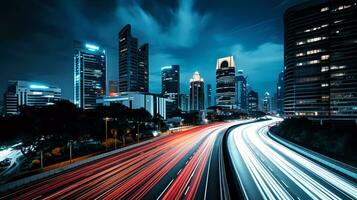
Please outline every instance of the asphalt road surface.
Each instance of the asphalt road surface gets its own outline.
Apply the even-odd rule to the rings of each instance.
[[[64,172],[32,183],[0,195],[0,199],[119,199],[219,199],[222,194],[222,187],[219,172],[221,168],[219,160],[220,158],[220,149],[223,135],[226,129],[231,126],[241,122],[232,122],[207,125],[170,135],[161,139],[131,149]]]
[[[356,179],[347,177],[291,149],[286,147],[276,140],[273,139],[267,134],[269,126],[281,120],[274,118],[272,120],[253,123],[236,127],[229,133],[227,143],[229,155],[231,158],[235,174],[239,179],[240,189],[246,199],[331,199],[335,200],[342,199],[357,199],[357,184]]]

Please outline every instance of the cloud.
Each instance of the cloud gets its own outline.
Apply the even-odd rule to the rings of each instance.
[[[201,15],[197,12],[193,10],[193,0],[181,0],[177,9],[173,11],[168,19],[170,22],[166,27],[162,24],[152,15],[146,11],[138,4],[134,2],[134,4],[118,7],[117,11],[117,15],[121,21],[124,21],[133,25],[134,30],[136,30],[145,37],[150,43],[155,45],[159,48],[179,48],[183,47],[185,48],[192,47],[197,41],[201,31],[207,23],[208,15]]]
[[[278,74],[283,68],[283,59],[284,51],[283,44],[279,44],[267,42],[260,45],[255,49],[246,51],[242,45],[237,44],[232,47],[232,50],[237,68],[244,70],[245,75],[248,76],[248,82],[252,84],[253,88],[258,88],[260,95],[265,90],[270,92],[275,91],[275,86],[277,79]]]

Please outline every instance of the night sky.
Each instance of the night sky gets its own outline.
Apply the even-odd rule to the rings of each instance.
[[[92,41],[107,48],[108,54],[109,80],[117,79],[118,70],[117,57],[117,33],[126,24],[131,23],[133,30],[133,35],[139,39],[139,44],[148,42],[150,46],[150,91],[155,93],[161,90],[160,68],[166,65],[177,64],[181,65],[181,91],[187,93],[189,80],[195,70],[200,72],[206,83],[211,83],[215,88],[215,67],[217,58],[234,54],[236,64],[238,69],[243,69],[248,78],[249,84],[262,95],[266,90],[273,93],[279,72],[283,69],[283,13],[286,8],[299,2],[295,0],[273,0],[269,1],[248,0],[185,0],[181,1],[155,0],[138,1],[126,0],[108,0],[86,1],[71,0],[51,1],[10,0],[2,3],[0,10],[1,39],[0,56],[0,93],[4,92],[8,80],[14,79],[27,80],[54,85],[61,87],[63,98],[72,99],[73,91],[73,63],[72,48],[73,40]]]

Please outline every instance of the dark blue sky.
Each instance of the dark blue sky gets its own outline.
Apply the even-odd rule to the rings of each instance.
[[[207,84],[211,83],[215,88],[215,67],[217,58],[234,54],[236,64],[238,69],[243,69],[251,86],[261,94],[265,91],[274,92],[278,74],[283,68],[283,13],[286,8],[299,2],[295,0],[260,0],[241,1],[237,0],[184,0],[180,1],[156,0],[117,0],[79,1],[81,0],[45,1],[12,0],[2,4],[0,11],[1,40],[0,57],[0,92],[4,92],[8,79],[21,79],[52,84],[61,87],[64,98],[72,99],[73,91],[73,68],[72,45],[73,40],[93,41],[104,46],[108,49],[108,55],[109,79],[117,79],[117,33],[127,23],[132,24],[134,34],[139,40],[140,45],[147,41],[150,45],[150,92],[157,92],[161,90],[160,70],[162,66],[176,64],[181,65],[181,88],[182,92],[188,92],[188,82],[194,71],[199,71]]]

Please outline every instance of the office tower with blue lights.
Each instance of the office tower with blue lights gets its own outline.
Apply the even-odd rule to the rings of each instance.
[[[78,41],[74,41],[73,51],[74,51],[74,103],[77,107],[85,109],[93,109],[97,106],[96,101],[98,98],[102,98],[105,96],[106,86],[106,68],[107,60],[106,53],[105,49],[95,44],[91,43],[87,43]]]
[[[331,0],[329,1],[322,1],[302,3],[290,8],[285,12],[284,19],[284,47],[284,63],[285,67],[284,74],[285,89],[284,108],[285,114],[289,117],[307,117],[311,119],[322,120],[350,120],[354,121],[357,117],[357,6],[357,2],[350,0]]]
[[[138,39],[132,36],[131,29],[131,25],[129,24],[122,28],[118,35],[118,45],[119,61],[118,65],[119,69],[119,92],[148,92],[149,88],[149,45],[146,43],[138,48]]]
[[[206,90],[207,100],[207,106],[206,106],[207,108],[211,106],[213,106],[212,103],[212,86],[211,84],[207,84],[206,87],[207,92]]]
[[[258,93],[253,90],[249,89],[251,90],[248,93],[247,104],[248,102],[248,113],[250,113],[254,112],[259,111],[259,100]]]
[[[277,85],[276,92],[276,109],[278,114],[282,115],[284,112],[284,80],[284,72],[280,72],[282,73],[279,73]]]
[[[161,82],[162,88],[161,92],[162,96],[171,100],[173,101],[168,103],[167,115],[172,118],[172,114],[178,109],[179,102],[180,86],[180,69],[179,65],[171,65],[169,66],[165,66],[161,68]]]
[[[229,57],[220,58],[217,60],[216,71],[216,105],[225,107],[230,108],[232,109],[236,107],[236,97],[235,70],[235,66],[233,56],[229,56]]]
[[[195,72],[193,76],[190,80],[190,110],[193,111],[198,111],[203,110],[205,106],[204,101],[205,96],[204,95],[204,81],[201,77],[199,73],[200,72]]]
[[[4,95],[4,108],[5,114],[12,115],[19,114],[21,106],[31,106],[40,107],[52,105],[57,101],[61,99],[61,89],[57,87],[33,82],[17,80],[8,81],[8,86],[6,91]]]
[[[247,94],[246,81],[246,77],[244,77],[243,70],[238,70],[236,78],[236,101],[237,109],[241,110],[242,111],[246,111],[247,107]]]

